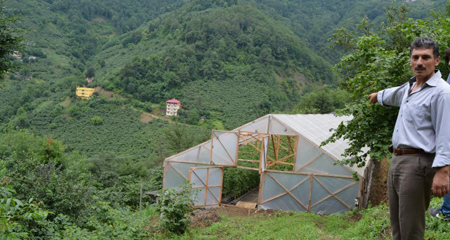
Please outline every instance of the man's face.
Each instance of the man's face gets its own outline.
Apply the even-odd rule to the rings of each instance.
[[[434,74],[434,71],[440,60],[440,57],[436,58],[435,58],[433,53],[433,49],[428,49],[422,48],[420,49],[413,49],[411,54],[410,61],[410,65],[414,74],[415,75],[417,80],[426,81],[431,78]]]

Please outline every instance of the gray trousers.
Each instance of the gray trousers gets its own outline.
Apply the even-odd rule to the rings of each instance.
[[[430,203],[432,191],[431,190],[433,178],[436,170],[431,167],[434,159],[434,154],[422,153],[420,154],[414,154],[394,155],[391,161],[388,179],[388,191],[390,215],[393,239],[396,240],[411,240],[415,239],[420,240],[424,240],[425,224],[425,213]]]

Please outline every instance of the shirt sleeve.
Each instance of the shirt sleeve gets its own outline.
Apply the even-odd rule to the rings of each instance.
[[[406,83],[401,86],[397,87],[389,88],[378,92],[377,99],[378,103],[381,105],[386,107],[395,106],[399,107],[403,98],[404,94],[408,91],[408,86],[410,86]]]
[[[432,118],[432,123],[435,130],[436,138],[436,155],[432,167],[442,167],[450,164],[450,127],[448,127],[450,120],[450,93],[443,93],[438,95],[433,105],[431,114]]]

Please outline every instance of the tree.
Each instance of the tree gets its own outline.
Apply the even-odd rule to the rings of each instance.
[[[189,136],[187,129],[183,126],[176,122],[177,123],[173,124],[165,130],[165,137],[167,142],[168,142],[170,150],[171,150],[176,153],[188,148],[191,145],[192,141],[192,136]]]
[[[5,0],[0,0],[0,79],[4,79],[2,75],[12,68],[13,64],[10,58],[11,54],[16,50],[19,50],[22,39],[21,37],[16,35],[19,31],[11,26],[10,27],[10,23],[16,22],[17,16],[9,17],[5,14],[5,9],[4,4]]]
[[[368,94],[390,87],[398,86],[407,81],[412,75],[409,65],[409,44],[419,36],[430,36],[444,49],[450,44],[450,17],[445,17],[440,13],[432,13],[432,18],[425,20],[414,20],[406,18],[406,13],[410,10],[404,6],[387,8],[388,22],[379,29],[379,34],[375,33],[373,26],[366,17],[357,27],[357,31],[351,32],[345,29],[340,29],[334,36],[334,43],[351,51],[350,53],[342,57],[340,61],[334,68],[339,74],[342,80],[340,86],[351,94],[352,101],[347,107],[338,112],[343,115],[352,115],[353,119],[347,123],[341,123],[330,138],[322,143],[323,145],[341,138],[349,140],[350,146],[343,155],[348,158],[342,162],[346,164],[364,166],[367,155],[378,160],[390,156],[387,148],[391,143],[391,137],[397,115],[398,109],[386,109],[378,105],[370,105],[366,98]],[[363,147],[369,147],[368,152],[363,152]]]
[[[318,113],[323,114],[332,112],[338,109],[343,107],[348,101],[348,94],[344,90],[340,89],[332,89],[326,85],[322,87],[314,87],[312,92],[307,93],[301,97],[300,101],[294,108],[292,112],[294,113],[309,114],[314,114]]]
[[[95,75],[95,69],[92,67],[90,67],[86,72],[85,76],[87,77],[85,78],[93,78]]]

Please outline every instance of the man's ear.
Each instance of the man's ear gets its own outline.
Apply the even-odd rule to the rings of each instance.
[[[437,67],[439,65],[441,57],[440,59],[440,56],[436,58],[435,65]]]

